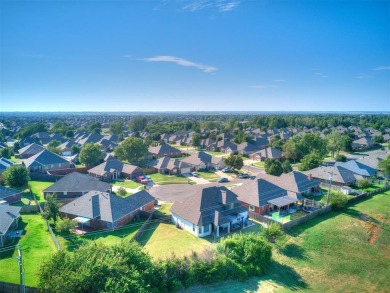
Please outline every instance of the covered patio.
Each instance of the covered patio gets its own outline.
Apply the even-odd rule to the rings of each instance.
[[[302,198],[296,197],[295,198],[288,196],[283,196],[273,199],[272,199],[267,202],[270,206],[271,207],[276,207],[278,212],[282,215],[287,214],[292,214],[296,212],[301,206],[298,204],[303,200],[303,196]]]

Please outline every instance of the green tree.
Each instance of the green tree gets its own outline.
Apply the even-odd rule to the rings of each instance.
[[[374,141],[378,144],[380,144],[384,142],[384,137],[381,135],[377,135],[379,136],[374,136]]]
[[[302,157],[302,153],[300,143],[300,139],[298,136],[294,136],[291,138],[285,143],[283,148],[286,159],[293,160],[294,162],[299,161]]]
[[[282,139],[281,138],[279,134],[278,134],[274,136],[273,136],[270,141],[269,146],[276,149],[282,150],[285,143],[286,142]]]
[[[356,184],[358,187],[359,188],[363,189],[367,188],[371,186],[371,182],[366,178],[362,178],[362,179],[357,180]]]
[[[119,135],[123,133],[124,128],[124,124],[123,120],[118,120],[113,122],[112,122],[109,127],[110,131],[111,134],[119,136]]]
[[[283,170],[281,162],[277,160],[267,158],[265,161],[265,172],[268,174],[276,176],[280,176],[283,172]]]
[[[74,146],[73,144],[71,148],[72,154],[76,154],[80,153],[80,147],[78,145],[74,144]]]
[[[102,126],[101,123],[97,122],[89,122],[87,126],[87,128],[88,132],[93,133],[100,134],[102,130]]]
[[[121,187],[118,189],[118,193],[121,197],[125,197],[127,194],[127,192],[125,188]]]
[[[299,168],[300,171],[305,171],[313,169],[317,167],[321,164],[322,160],[321,156],[316,152],[312,152],[304,157],[301,161],[301,163],[298,168]]]
[[[232,154],[228,156],[230,157],[225,158],[224,161],[227,166],[234,169],[240,170],[243,166],[243,160],[242,155],[236,155]]]
[[[289,161],[290,160],[284,160],[281,165],[282,167],[283,173],[288,173],[292,171],[293,171],[293,169]]]
[[[337,156],[341,150],[345,149],[347,141],[347,135],[341,133],[336,130],[332,130],[332,132],[328,134],[326,138],[328,151],[332,153],[331,154],[332,158],[334,158],[336,154]]]
[[[196,134],[193,134],[192,139],[192,146],[196,148],[200,146],[200,143],[201,139],[199,134],[198,133],[194,133]]]
[[[58,202],[57,203],[57,198],[56,194],[49,194],[46,196],[46,200],[42,216],[47,220],[51,220],[51,218],[54,222],[55,225],[60,214],[60,212],[59,210],[60,206]]]
[[[13,165],[6,169],[3,173],[3,177],[5,184],[13,188],[23,188],[27,186],[30,178],[29,179],[29,174],[25,166],[23,165]]]
[[[386,176],[390,175],[390,155],[384,160],[379,161],[378,168],[379,166],[379,168],[384,174]]]
[[[129,130],[136,132],[136,131],[140,132],[144,130],[147,124],[147,118],[143,117],[135,117],[130,121],[129,126]]]
[[[73,220],[68,218],[64,218],[63,220],[58,223],[57,224],[55,228],[58,233],[64,233],[68,234],[70,230],[71,229],[77,226],[77,222]]]
[[[87,166],[91,166],[95,165],[102,156],[102,152],[99,146],[95,144],[91,143],[86,143],[81,149],[79,157],[79,161],[83,164]]]
[[[115,155],[121,160],[126,160],[129,162],[138,161],[144,158],[148,153],[148,147],[141,138],[130,137],[125,139],[122,143],[115,148]]]
[[[342,155],[338,154],[337,156],[336,154],[335,160],[339,162],[345,162],[347,161],[347,157],[344,155]]]
[[[0,157],[6,158],[9,159],[11,158],[11,149],[8,147],[4,147],[6,148],[2,148],[0,151]]]
[[[58,146],[62,143],[60,141],[56,140],[52,140],[52,142],[51,140],[47,146],[47,150],[48,150],[52,152],[57,154],[61,154],[61,150]]]

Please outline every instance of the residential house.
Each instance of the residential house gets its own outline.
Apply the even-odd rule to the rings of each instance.
[[[10,231],[17,229],[20,216],[20,213],[21,207],[5,205],[0,205],[0,247],[4,247]]]
[[[14,163],[14,162],[8,159],[1,157],[0,160],[0,178],[2,174],[8,167],[9,167],[15,164]]]
[[[156,172],[163,174],[175,175],[182,174],[190,173],[191,171],[191,166],[188,164],[180,160],[168,157],[163,157],[155,161],[151,166],[151,167],[156,169]]]
[[[199,237],[207,236],[213,234],[218,237],[223,233],[229,233],[233,230],[238,229],[243,227],[248,217],[248,213],[244,206],[239,202],[235,193],[225,187],[209,187],[205,188],[201,186],[194,186],[190,195],[182,202],[175,202],[171,208],[172,220],[174,224],[191,233]]]
[[[265,161],[267,158],[272,159],[278,160],[282,160],[284,157],[282,153],[283,152],[278,149],[276,149],[271,147],[267,147],[267,148],[261,150],[253,153],[249,155],[249,158],[253,160],[261,161]]]
[[[367,136],[363,137],[353,141],[352,144],[352,149],[355,150],[361,150],[370,149],[376,146],[377,145],[372,139],[370,136]]]
[[[196,170],[202,170],[211,168],[212,169],[221,169],[226,166],[222,157],[216,157],[202,151],[195,153],[185,158],[181,161],[191,166]]]
[[[69,169],[75,165],[61,156],[47,150],[44,150],[39,153],[27,159],[23,159],[23,163],[29,171],[31,173],[41,173],[50,171],[55,170],[60,170]]]
[[[225,153],[236,153],[248,156],[253,153],[259,151],[261,148],[261,146],[260,146],[246,142],[244,142],[239,144],[238,143],[236,150],[225,150]]]
[[[9,203],[13,203],[21,201],[21,193],[23,193],[19,190],[13,189],[14,188],[9,188],[2,186],[0,186],[0,201],[5,201]]]
[[[122,178],[136,179],[136,177],[144,175],[144,171],[140,168],[136,166],[124,163],[116,159],[110,159],[93,168],[88,170],[88,174],[95,177],[105,181],[109,180],[113,180],[117,179]]]
[[[101,192],[111,192],[112,188],[112,185],[85,174],[82,174],[77,172],[73,172],[65,176],[44,190],[43,191],[45,199],[48,194],[56,194],[58,199],[63,199],[74,198],[79,197],[93,190]]]
[[[322,166],[315,168],[305,172],[308,176],[328,184],[331,182],[332,185],[343,186],[348,185],[346,186],[354,185],[358,179],[362,179],[363,177],[343,167],[339,166]]]
[[[182,155],[182,152],[178,149],[175,148],[167,144],[163,144],[158,146],[153,147],[149,147],[149,152],[150,156],[156,157],[159,158],[166,156],[171,157],[178,157]]]
[[[45,148],[41,145],[34,143],[31,144],[26,146],[18,150],[19,156],[22,159],[26,159],[31,157],[45,150]]]
[[[201,139],[199,147],[202,148],[206,149],[207,148],[211,145],[215,143],[215,140],[208,138],[206,139]]]
[[[73,141],[67,141],[59,145],[59,150],[60,149],[63,156],[71,156],[73,155],[72,148],[74,145],[79,146],[79,144],[72,140]]]
[[[372,168],[367,165],[363,164],[363,162],[356,160],[350,160],[346,162],[337,162],[333,165],[336,166],[340,166],[351,171],[356,174],[360,175],[364,177],[369,177],[376,176],[377,170]]]
[[[60,208],[61,216],[73,219],[78,222],[93,229],[113,229],[125,225],[138,216],[143,212],[147,213],[154,209],[155,202],[155,198],[150,195],[147,191],[143,190],[132,195],[124,198],[108,192],[91,191]]]

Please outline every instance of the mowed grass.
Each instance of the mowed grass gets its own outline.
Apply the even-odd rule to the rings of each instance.
[[[160,223],[153,223],[144,234],[140,241],[141,245],[143,245],[145,250],[154,258],[169,258],[173,254],[179,257],[191,255],[193,251],[198,253],[209,247],[214,247],[214,245],[203,239],[195,236],[184,230],[176,228],[176,226],[172,224]]]
[[[332,212],[314,219],[290,230],[287,235],[278,240],[274,246],[273,253],[273,260],[266,276],[259,278],[253,278],[244,283],[233,281],[229,281],[209,286],[191,288],[186,292],[290,292],[294,291],[317,292],[389,292],[390,284],[389,272],[390,256],[390,190],[355,204],[340,212]],[[368,215],[371,220],[367,221],[363,220]]]
[[[34,193],[36,198],[38,202],[45,202],[44,196],[43,194],[43,190],[54,184],[53,182],[41,181],[29,181],[29,184],[33,193]]]
[[[112,230],[96,231],[91,232],[83,235],[79,235],[71,234],[64,237],[60,236],[56,237],[59,239],[61,247],[69,251],[72,251],[80,246],[93,241],[101,242],[107,245],[112,245],[120,243],[123,239],[127,241],[130,241],[141,227],[145,221],[145,219],[138,219],[140,220],[135,220],[125,226],[113,231]]]
[[[24,214],[19,225],[19,230],[23,227],[25,231],[19,242],[22,250],[26,285],[36,287],[38,283],[38,279],[37,274],[42,263],[56,250],[46,226],[40,214]],[[19,266],[16,259],[18,252],[16,248],[14,250],[8,251],[0,254],[0,281],[15,283],[19,283]],[[17,243],[13,243],[14,246]]]
[[[265,168],[265,162],[259,161],[259,162],[254,163],[251,165],[259,168]]]
[[[113,184],[115,186],[124,187],[122,188],[136,189],[141,186],[143,185],[132,180],[126,179],[127,180],[120,181],[116,180],[111,182],[111,184]]]
[[[211,182],[216,182],[220,177],[220,176],[213,172],[205,171],[199,171],[195,172],[198,173],[200,178],[207,180]]]
[[[159,185],[178,184],[195,184],[195,182],[181,175],[174,176],[166,175],[158,173],[154,173],[156,174],[150,174],[149,176],[152,178],[153,182]]]

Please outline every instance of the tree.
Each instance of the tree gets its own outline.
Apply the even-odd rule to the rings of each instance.
[[[118,193],[121,197],[125,197],[127,194],[127,192],[125,188],[121,187],[118,189]]]
[[[241,155],[237,155],[231,154],[230,156],[224,159],[226,165],[231,168],[239,170],[243,167],[243,159]]]
[[[5,184],[13,188],[22,188],[27,187],[29,178],[29,174],[27,170],[24,165],[13,165],[6,169],[3,173],[3,178],[5,182]]]
[[[294,136],[288,140],[285,144],[283,148],[286,159],[293,160],[295,163],[295,161],[299,161],[302,157],[302,153],[300,147],[300,139],[298,136]]]
[[[342,155],[338,154],[337,156],[336,154],[335,160],[339,162],[345,162],[347,161],[347,157],[344,155]]]
[[[267,158],[265,161],[265,172],[268,174],[276,176],[280,176],[283,172],[282,164],[278,160],[272,159]]]
[[[305,171],[313,169],[317,167],[321,164],[322,160],[321,156],[316,152],[312,152],[304,157],[301,161],[301,163],[298,168],[299,168],[300,171]]]
[[[326,138],[327,142],[327,148],[330,153],[331,151],[331,155],[333,159],[334,158],[336,153],[337,156],[341,150],[345,149],[347,141],[347,135],[341,133],[336,130],[331,130],[333,131],[329,134],[328,134]]]
[[[60,233],[69,233],[69,230],[77,226],[77,222],[73,220],[68,218],[64,218],[63,220],[59,222],[56,226],[56,231]]]
[[[136,117],[132,119],[129,124],[129,129],[134,132],[138,131],[139,132],[144,130],[147,124],[147,118],[143,117]]]
[[[129,162],[138,161],[144,158],[148,153],[148,147],[141,138],[131,137],[129,137],[124,140],[120,145],[115,148],[115,155],[121,160],[126,160]]]
[[[79,161],[83,164],[87,166],[91,166],[95,165],[102,156],[102,152],[99,146],[95,144],[91,143],[86,143],[81,149],[79,157]]]
[[[74,146],[73,144],[71,148],[72,154],[76,154],[80,153],[80,147],[78,145],[74,144]]]
[[[87,128],[88,132],[93,133],[100,134],[102,130],[102,128],[101,130],[102,126],[101,123],[97,122],[89,122],[87,126]]]
[[[192,139],[192,146],[196,148],[200,146],[200,143],[201,139],[199,134],[198,133],[194,133],[196,134],[193,134]]]
[[[11,149],[8,147],[4,147],[6,148],[2,148],[0,151],[0,157],[3,157],[9,159],[11,158]]]
[[[380,144],[384,142],[384,137],[381,135],[377,135],[379,136],[374,136],[374,141],[378,144]]]
[[[112,122],[109,127],[109,128],[111,134],[119,136],[123,132],[124,128],[124,124],[123,120],[119,120]]]
[[[54,153],[59,154],[61,153],[61,149],[58,147],[61,143],[60,141],[56,140],[52,140],[52,142],[51,140],[47,146],[47,150],[48,150]]]
[[[58,216],[59,218],[60,212],[59,210],[60,206],[58,202],[57,203],[57,198],[56,194],[48,194],[46,197],[46,201],[43,212],[42,216],[47,220],[48,220],[52,219],[54,222],[55,225],[57,221]]]
[[[357,180],[356,184],[358,187],[358,188],[362,189],[370,187],[371,183],[367,178],[363,178],[358,180]]]
[[[276,149],[282,150],[285,143],[286,142],[282,139],[281,138],[279,134],[278,134],[274,136],[273,136],[270,141],[269,146]]]
[[[341,192],[337,191],[331,191],[329,199],[329,202],[332,207],[332,209],[337,210],[343,209],[346,205],[348,203],[348,199],[346,195]]]
[[[290,160],[285,160],[283,161],[281,166],[282,166],[283,173],[288,173],[292,171],[293,171],[293,169],[289,161]]]
[[[380,169],[384,174],[386,176],[390,175],[390,155],[385,159],[387,160],[381,160],[378,165]]]

